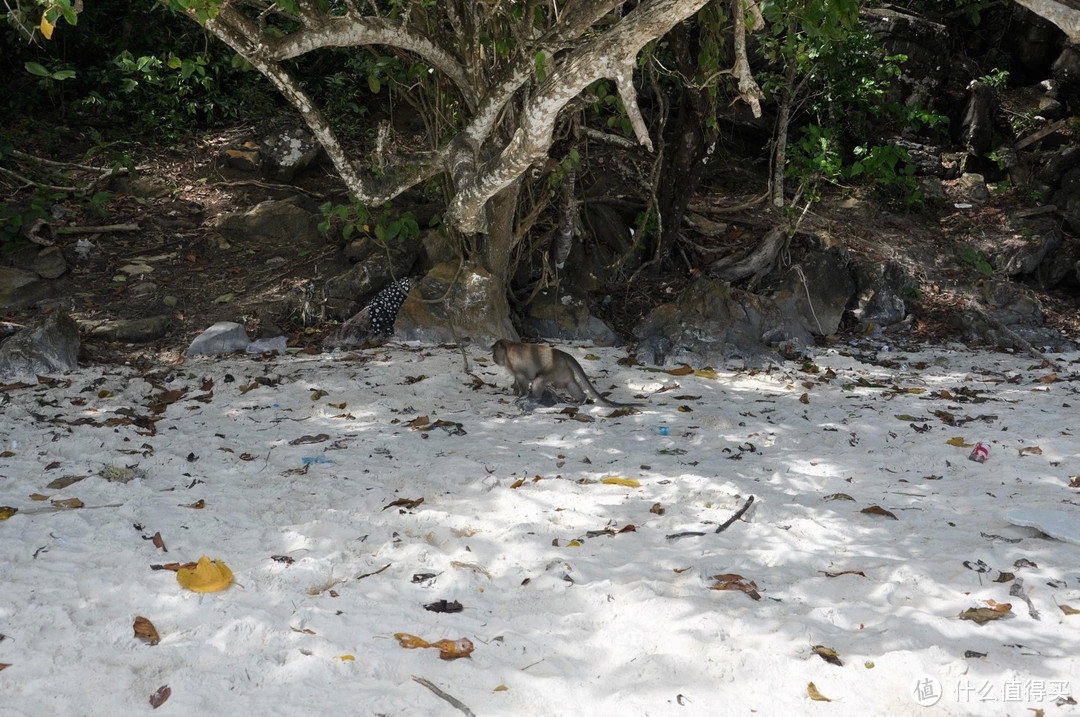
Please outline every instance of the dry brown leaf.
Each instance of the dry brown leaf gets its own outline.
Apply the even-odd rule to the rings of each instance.
[[[1074,608],[1069,605],[1065,604],[1060,604],[1059,607],[1065,615],[1075,615],[1080,614],[1080,609]]]
[[[823,500],[837,500],[854,501],[855,499],[849,495],[845,493],[835,493],[824,497]]]
[[[807,693],[810,698],[815,701],[826,701],[831,702],[832,700],[826,697],[818,690],[813,682],[807,684]]]
[[[804,392],[800,397],[799,399],[800,403],[805,404],[809,404],[809,400],[808,393]]]
[[[67,475],[56,479],[47,484],[46,488],[52,490],[62,490],[77,482],[86,478],[86,475]]]
[[[675,376],[683,376],[688,375],[693,373],[694,371],[689,365],[683,364],[680,368],[666,370],[662,372]]]
[[[160,638],[155,626],[146,618],[141,616],[137,616],[134,621],[133,627],[134,631],[134,637],[148,640],[151,646],[159,644]]]
[[[814,653],[818,655],[828,663],[838,666],[843,666],[843,663],[838,654],[834,649],[821,645],[816,645],[812,648]]]
[[[745,593],[754,600],[760,600],[761,597],[757,590],[756,582],[750,580],[746,580],[743,576],[736,574],[719,574],[711,577],[717,583],[710,587],[713,590],[732,590],[741,591]]]
[[[9,663],[0,663],[0,671],[1,671],[11,666],[11,664]]]
[[[79,498],[71,498],[69,499],[62,499],[52,500],[51,503],[56,507],[62,509],[76,509],[81,508],[85,505]]]
[[[324,442],[330,439],[330,435],[323,433],[315,435],[306,435],[289,442],[289,445],[299,445],[312,444]]]
[[[1080,488],[1080,475],[1078,475],[1069,483],[1069,487],[1074,488]]]
[[[977,608],[970,608],[959,614],[960,619],[969,620],[973,621],[980,625],[990,621],[999,619],[1003,617],[1011,611],[1011,604],[1007,603],[997,603],[993,601],[989,601],[989,607]]]
[[[151,539],[154,546],[163,551],[168,552],[160,532],[155,532]]]
[[[1041,455],[1042,453],[1041,447],[1037,446],[1027,446],[1019,449],[1019,456],[1032,455]]]
[[[392,507],[401,507],[410,510],[415,508],[424,502],[424,498],[415,499],[409,499],[403,498],[393,501],[382,508],[382,510]]]
[[[1041,377],[1035,380],[1041,383],[1048,384],[1056,382],[1058,379],[1058,373],[1051,373]]]
[[[888,517],[895,520],[898,520],[897,516],[891,512],[877,505],[873,505],[860,511],[861,513]]]
[[[516,489],[520,487],[524,484],[525,480],[526,479],[522,478],[513,483],[510,487],[512,489]]]
[[[166,701],[167,701],[171,694],[171,689],[168,685],[164,685],[149,697],[152,708],[156,709],[162,705]]]
[[[825,571],[819,571],[826,575],[826,577],[830,578],[834,578],[845,575],[858,575],[863,577],[867,577],[863,571],[855,570],[847,570],[839,572],[833,573]]]
[[[205,508],[205,499],[201,499],[193,503],[185,505],[182,504],[178,507],[184,507],[194,509],[201,509]]]
[[[430,421],[429,416],[426,415],[420,416],[408,422],[407,425],[414,430],[430,430]]]

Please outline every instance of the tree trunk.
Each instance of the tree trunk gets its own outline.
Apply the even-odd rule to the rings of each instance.
[[[483,237],[483,243],[481,251],[481,264],[506,287],[510,285],[512,261],[516,246],[514,227],[518,196],[521,183],[519,179],[495,194],[489,202],[488,210],[488,232]]]
[[[658,257],[662,264],[666,264],[679,235],[682,219],[689,203],[703,179],[707,157],[716,140],[716,129],[706,129],[706,120],[710,115],[710,102],[704,90],[695,87],[683,86],[675,125],[674,140],[668,145],[657,200],[658,209],[661,221],[661,231],[658,241]],[[668,35],[679,72],[686,77],[694,77],[696,65],[687,26],[675,26]]]

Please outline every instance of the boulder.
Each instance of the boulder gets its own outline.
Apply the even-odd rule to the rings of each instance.
[[[428,343],[472,343],[488,347],[501,337],[516,341],[519,337],[510,320],[510,311],[503,285],[481,267],[470,264],[463,265],[459,271],[459,262],[447,262],[435,266],[413,287],[398,313],[393,335],[395,339]]]
[[[24,329],[0,344],[0,378],[7,379],[74,370],[77,366],[79,343],[78,327],[71,317],[61,312],[54,312],[38,323]]]
[[[597,344],[608,345],[615,343],[617,336],[613,329],[591,313],[583,299],[566,294],[560,295],[554,290],[539,292],[530,305],[527,315],[524,319],[524,329],[526,333],[539,337],[567,341],[591,341]]]

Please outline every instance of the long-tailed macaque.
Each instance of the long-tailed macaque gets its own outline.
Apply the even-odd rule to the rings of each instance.
[[[605,399],[589,380],[578,362],[569,354],[545,345],[516,343],[501,338],[493,345],[493,358],[495,363],[506,368],[513,375],[515,392],[520,396],[528,395],[539,400],[548,386],[567,391],[576,402],[584,401],[587,392],[600,404],[607,407],[628,407],[640,405],[633,403],[617,403]]]

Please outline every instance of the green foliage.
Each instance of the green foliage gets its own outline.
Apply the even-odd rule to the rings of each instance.
[[[353,197],[348,204],[336,204],[330,201],[319,206],[324,219],[318,225],[319,231],[329,238],[340,237],[341,241],[346,243],[362,236],[372,237],[381,242],[398,241],[408,241],[419,237],[419,227],[415,217],[411,212],[399,213],[387,206],[377,212],[371,210]]]
[[[963,260],[969,263],[979,272],[988,277],[993,275],[993,268],[987,260],[982,252],[967,247],[962,253]]]
[[[213,40],[187,19],[173,13],[158,2],[132,3],[104,0],[86,3],[76,17],[69,0],[23,0],[21,8],[7,12],[8,29],[0,59],[0,73],[14,78],[0,102],[0,124],[5,124],[5,118],[51,115],[57,111],[121,128],[126,132],[150,133],[172,139],[192,132],[196,125],[214,125],[266,114],[277,102],[277,95],[261,76],[244,63],[235,63],[232,50]],[[49,41],[38,25],[42,12],[47,19],[54,10],[69,24],[79,21],[78,29],[59,31]],[[205,2],[208,14],[213,7]]]

